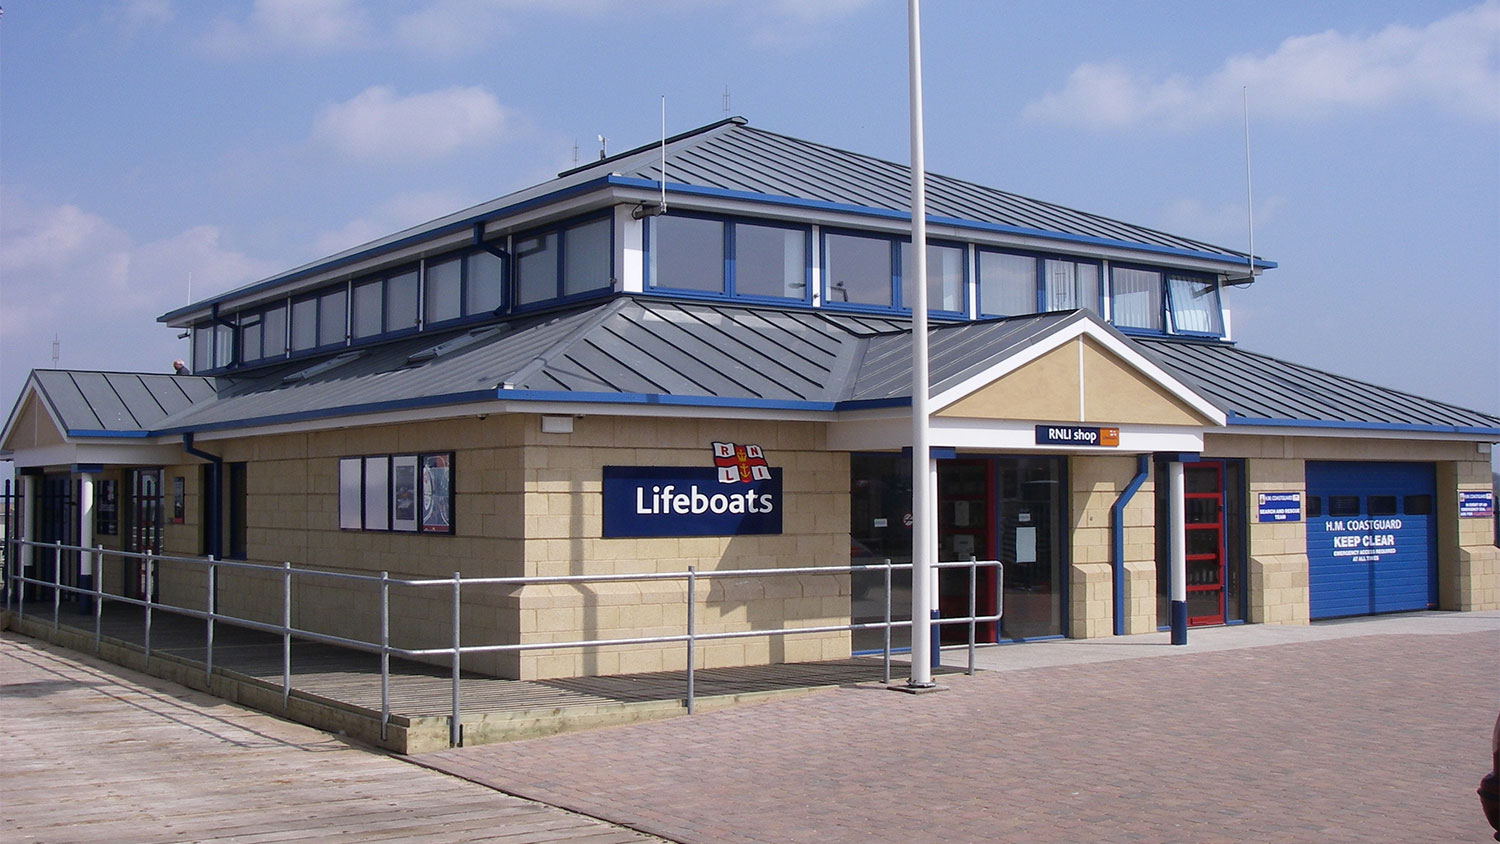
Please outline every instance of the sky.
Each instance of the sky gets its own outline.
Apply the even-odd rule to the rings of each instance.
[[[740,114],[761,128],[903,163],[909,161],[906,2],[878,0],[7,0],[0,18],[0,407],[9,412],[31,368],[61,368],[166,372],[189,348],[155,317],[188,303],[541,181],[606,148],[618,152],[658,138],[663,97],[669,134]],[[1280,265],[1228,297],[1235,341],[1254,351],[1500,415],[1500,2],[1348,2],[925,0],[922,12],[927,170],[1245,251],[1253,208],[1254,252]]]

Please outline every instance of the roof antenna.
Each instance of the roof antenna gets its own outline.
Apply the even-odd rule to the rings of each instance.
[[[57,334],[55,332],[51,347],[51,354],[52,366],[55,370],[58,365],[60,357],[60,342]]]
[[[576,167],[579,160],[579,146],[576,138],[575,138],[572,149],[572,164]]]
[[[667,138],[665,130],[665,96],[661,94],[660,103],[660,158],[659,175],[660,197],[658,203],[654,205],[644,202],[638,205],[632,212],[633,219],[642,219],[648,216],[658,216],[666,213],[667,206],[666,193],[667,168],[666,163],[667,158],[666,143]]]
[[[597,134],[597,139],[600,145],[599,154],[599,160],[604,160],[607,156],[606,150],[607,144],[607,138],[601,134]]]
[[[1249,246],[1247,260],[1250,280],[1254,279],[1256,274],[1254,251],[1253,193],[1252,188],[1249,123],[1248,116],[1248,86],[1242,86],[1242,100],[1245,146],[1247,204],[1247,219]]]
[[[731,112],[731,100],[729,87],[726,83],[722,97],[722,109],[724,117],[729,117]]]

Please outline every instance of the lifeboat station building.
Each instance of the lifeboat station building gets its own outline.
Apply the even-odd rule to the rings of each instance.
[[[926,260],[930,307],[931,435],[937,478],[939,560],[999,559],[1004,587],[979,571],[977,607],[1004,618],[979,627],[982,641],[1104,637],[1154,631],[1168,625],[1168,467],[1182,466],[1188,624],[1305,624],[1314,619],[1419,610],[1500,609],[1500,568],[1489,466],[1500,418],[1299,365],[1233,343],[1220,293],[1276,266],[1243,253],[943,176],[930,176],[927,255],[912,255],[907,167],[759,129],[736,117],[565,172],[550,181],[164,314],[159,321],[191,334],[191,374],[33,371],[0,433],[0,454],[15,462],[24,499],[19,535],[43,541],[404,577],[539,577],[881,564],[911,560],[911,266]],[[532,583],[464,594],[463,639],[478,643],[571,641],[681,634],[681,581],[606,582]],[[884,573],[714,581],[693,607],[705,630],[772,629],[882,620]],[[504,677],[535,679],[682,668],[680,644],[481,654],[470,667]],[[837,658],[880,647],[880,633],[846,631],[717,641],[704,649],[703,668]],[[297,586],[294,626],[372,640],[367,597],[335,581]],[[220,572],[219,611],[280,621],[279,579],[251,571]],[[67,556],[62,581],[140,597],[147,586],[139,560]],[[391,640],[421,647],[446,598],[437,594],[394,609]],[[204,572],[162,564],[151,587],[164,604],[202,605]],[[944,570],[938,595],[944,616],[968,614],[968,571]],[[44,555],[23,555],[19,563],[39,572]]]

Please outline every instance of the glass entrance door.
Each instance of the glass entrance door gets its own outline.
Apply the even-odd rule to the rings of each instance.
[[[129,472],[128,498],[125,513],[127,522],[125,534],[125,551],[138,553],[161,553],[162,485],[162,469],[134,469]],[[144,560],[127,556],[124,569],[124,588],[126,597],[146,599],[147,567]]]
[[[1187,589],[1187,612],[1189,625],[1223,624],[1225,620],[1225,566],[1224,504],[1222,464],[1217,462],[1184,464],[1185,541]]]

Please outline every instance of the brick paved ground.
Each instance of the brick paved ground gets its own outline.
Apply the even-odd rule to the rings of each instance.
[[[144,844],[148,842],[276,842],[280,844],[358,842],[588,842],[592,844],[645,844],[649,839],[637,832],[509,796],[348,744],[319,731],[242,708],[174,684],[11,634],[0,637],[0,842]]]
[[[1362,635],[1334,640],[943,678],[950,691],[913,698],[877,687],[859,687],[662,722],[425,755],[419,761],[514,793],[584,812],[682,842],[1152,842],[1475,842],[1489,839],[1474,790],[1487,762],[1489,738],[1500,702],[1500,634],[1490,630],[1438,635]]]

